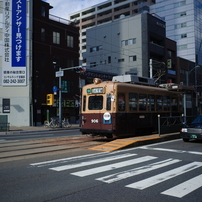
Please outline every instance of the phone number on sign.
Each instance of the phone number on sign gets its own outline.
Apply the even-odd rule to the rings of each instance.
[[[4,78],[3,83],[8,83],[6,84],[10,83],[17,84],[26,82],[25,81],[25,79],[5,79]]]

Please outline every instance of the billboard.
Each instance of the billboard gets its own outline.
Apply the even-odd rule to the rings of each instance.
[[[3,26],[4,31],[3,40],[3,55],[2,78],[2,86],[26,86],[27,84],[26,58],[26,27],[27,21],[26,23],[27,18],[26,14],[27,0],[4,0],[3,3],[4,11],[3,20],[4,28]]]

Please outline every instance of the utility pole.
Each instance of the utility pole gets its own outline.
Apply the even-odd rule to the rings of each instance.
[[[75,66],[77,67],[63,68],[62,70],[61,66],[59,69],[60,70],[55,73],[56,77],[59,77],[59,90],[58,88],[59,92],[59,120],[60,128],[62,128],[62,88],[61,90],[62,86],[62,81],[61,77],[64,76],[64,70],[72,70],[72,69],[79,73],[84,72],[86,71],[86,67],[80,66]]]

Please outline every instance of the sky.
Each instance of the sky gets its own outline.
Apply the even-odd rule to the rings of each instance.
[[[69,19],[69,14],[71,14],[78,11],[103,2],[108,1],[106,0],[44,0],[52,6],[53,6],[53,9],[50,10],[50,14],[55,15],[62,18],[70,20]]]

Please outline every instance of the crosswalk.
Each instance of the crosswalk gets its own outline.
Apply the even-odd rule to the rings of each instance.
[[[127,188],[136,190],[140,190],[149,189],[149,188],[177,177],[178,176],[182,176],[192,171],[193,172],[202,167],[202,162],[197,161],[189,162],[185,162],[182,160],[173,158],[163,159],[159,159],[158,157],[150,155],[140,156],[137,154],[131,152],[123,153],[119,152],[113,153],[107,153],[95,154],[77,157],[68,158],[36,163],[31,164],[31,166],[38,166],[36,167],[48,166],[48,169],[53,171],[60,172],[70,170],[70,175],[78,177],[83,177],[94,176],[95,180],[108,184],[127,179],[127,178],[131,178],[135,181],[133,183],[123,185]],[[181,198],[202,187],[202,174],[193,177],[193,173],[191,179],[181,180],[179,184],[175,184],[168,188],[167,190],[159,191],[161,195],[166,195],[174,197]],[[148,177],[144,179],[144,173],[153,173],[150,171],[157,171],[157,174],[152,174]],[[138,175],[139,177],[143,176],[142,179],[133,177]],[[59,164],[66,164],[64,165],[57,165]],[[121,171],[118,172],[119,168]],[[137,181],[134,179],[139,179]],[[97,176],[99,173],[99,177]]]

